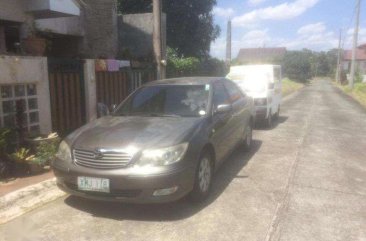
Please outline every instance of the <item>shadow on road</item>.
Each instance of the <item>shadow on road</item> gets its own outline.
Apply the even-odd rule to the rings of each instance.
[[[270,130],[275,128],[280,125],[284,123],[288,120],[289,117],[287,116],[279,116],[277,119],[273,120],[273,124],[272,128],[268,128],[265,123],[265,121],[258,121],[255,126],[255,129],[260,130],[266,130],[270,131]]]
[[[247,176],[239,175],[240,171],[248,162],[256,152],[260,149],[262,142],[258,140],[253,140],[252,150],[248,153],[244,152],[241,148],[237,148],[226,160],[216,173],[214,179],[210,196],[205,202],[199,204],[195,204],[186,199],[183,199],[176,202],[163,204],[150,204],[146,205],[96,201],[70,196],[64,200],[66,204],[72,207],[88,213],[94,216],[118,220],[132,220],[155,221],[164,221],[184,219],[193,215],[213,202],[222,194],[234,178],[247,178]]]

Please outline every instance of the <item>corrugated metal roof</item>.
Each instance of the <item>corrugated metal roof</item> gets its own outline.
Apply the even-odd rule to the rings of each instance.
[[[277,58],[281,58],[285,55],[286,51],[287,51],[285,47],[277,47],[275,48],[244,48],[240,49],[238,56],[238,60],[244,62],[250,62],[265,61],[272,60]]]

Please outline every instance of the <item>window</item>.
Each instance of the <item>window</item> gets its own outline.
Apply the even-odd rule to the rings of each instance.
[[[10,21],[6,21],[0,20],[0,53],[19,53],[20,51],[20,23]]]
[[[221,83],[215,83],[213,86],[213,104],[214,108],[215,108],[220,105],[225,104],[230,104],[230,97],[229,97],[225,88],[223,84]]]
[[[225,81],[225,86],[228,92],[230,97],[230,101],[233,103],[239,100],[243,97],[243,95],[240,90],[235,84],[230,81]]]
[[[39,132],[39,117],[37,93],[36,84],[19,84],[15,85],[0,85],[0,127],[15,127],[15,114],[17,109],[23,109],[23,124],[27,131],[34,132]]]

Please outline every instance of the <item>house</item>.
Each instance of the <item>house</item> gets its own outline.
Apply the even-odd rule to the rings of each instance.
[[[152,37],[153,29],[153,18],[152,13],[122,15],[118,15],[117,8],[117,0],[26,0],[0,0],[0,54],[12,54],[39,55],[51,57],[76,58],[107,58],[126,57],[140,59],[151,58],[153,51]],[[166,48],[166,15],[162,13],[162,29],[163,55]],[[40,53],[34,52],[35,47]]]
[[[76,0],[1,0],[0,5],[0,53],[14,54],[41,55],[45,55],[55,57],[75,57],[94,58],[99,57],[114,58],[118,50],[117,9],[117,0],[101,0],[97,1],[87,0],[80,1]],[[34,48],[45,49],[40,53],[34,53]],[[27,46],[30,44],[35,44],[37,38],[38,46]]]
[[[126,72],[119,72],[120,60],[122,55],[128,52],[129,58],[144,59],[153,52],[152,35],[152,14],[119,16],[117,12],[117,0],[0,0],[0,128],[14,126],[15,120],[14,114],[19,102],[24,110],[24,129],[33,132],[48,133],[52,131],[58,131],[66,133],[96,118],[97,102],[112,104],[117,104],[127,95],[133,84],[134,89],[142,84],[145,79],[154,79],[154,70],[148,69],[135,70],[130,69]],[[108,63],[108,68],[102,72],[98,72],[96,62]],[[165,15],[162,20],[162,42],[165,43]],[[109,69],[110,65],[114,70]],[[165,48],[163,44],[163,54]]]
[[[35,31],[43,32],[38,28],[37,21],[43,19],[49,19],[75,17],[80,16],[80,10],[76,2],[72,0],[31,0],[27,1],[17,0],[0,0],[0,94],[0,127],[8,127],[14,125],[14,106],[20,102],[24,111],[23,115],[24,121],[24,128],[28,131],[47,133],[51,131],[50,99],[47,66],[47,58],[33,56],[44,51],[46,40],[39,39],[35,38]],[[60,36],[61,39],[70,35],[65,34]]]
[[[242,64],[263,63],[272,63],[275,61],[280,60],[283,58],[287,51],[285,47],[278,47],[276,48],[244,48],[240,49],[237,59],[238,63]]]
[[[356,73],[362,75],[364,80],[366,79],[366,44],[362,44],[364,45],[360,45],[356,50]],[[342,65],[342,69],[345,73],[349,73],[351,68],[352,54],[352,50],[344,50],[343,55]]]

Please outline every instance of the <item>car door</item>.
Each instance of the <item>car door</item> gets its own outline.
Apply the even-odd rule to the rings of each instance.
[[[232,121],[233,129],[232,131],[233,133],[231,142],[234,143],[234,147],[238,142],[242,140],[246,130],[247,125],[249,124],[251,115],[251,111],[249,103],[247,100],[245,95],[236,84],[229,80],[225,80],[224,85],[228,92],[232,106],[233,116]]]
[[[215,82],[213,84],[212,107],[213,111],[212,116],[212,120],[211,141],[215,148],[216,152],[216,158],[218,162],[221,162],[225,156],[229,153],[232,145],[232,122],[233,115],[231,110],[224,113],[220,113],[216,112],[218,106],[221,105],[227,105],[227,104],[231,105],[229,96],[222,82]]]

